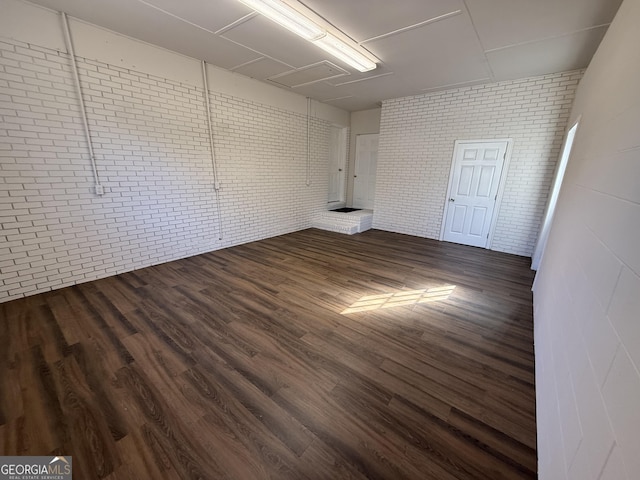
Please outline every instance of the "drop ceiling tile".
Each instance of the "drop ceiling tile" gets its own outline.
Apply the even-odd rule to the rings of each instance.
[[[610,23],[623,0],[564,0],[560,1],[546,0],[525,1],[503,0],[467,0],[466,2],[485,50],[489,50],[519,43],[572,33],[585,28]]]
[[[351,111],[370,108],[374,108],[383,100],[427,93],[422,90],[419,79],[408,77],[398,77],[394,75],[389,75],[378,79],[372,80],[365,90],[357,84],[354,84],[336,87],[336,99],[339,96],[349,96],[352,97],[334,102],[328,101],[328,103],[335,104],[337,107],[339,102],[342,107]]]
[[[209,63],[228,69],[261,57],[260,54],[228,41],[220,36],[215,36],[204,31],[182,25],[171,30],[178,35],[178,39],[167,40],[161,30],[149,32],[142,40],[173,50],[200,60],[205,60]]]
[[[298,68],[325,60],[331,60],[323,50],[262,16],[259,15],[225,32],[222,36],[239,44],[254,50],[294,68]]]
[[[446,90],[468,87],[476,85],[480,85],[492,82],[492,78],[486,77],[452,84],[448,84],[433,86],[426,88],[421,88],[421,93],[426,94],[439,91]]]
[[[301,95],[314,98],[323,101],[329,99],[347,95],[347,94],[337,90],[335,87],[326,82],[320,82],[316,83],[293,88],[290,90]]]
[[[289,71],[291,67],[263,56],[261,59],[238,67],[233,69],[233,71],[256,79],[263,80],[276,75]]]
[[[459,10],[463,13],[428,25],[365,43],[365,47],[382,60],[377,70],[362,74],[334,59],[325,52],[260,16],[256,16],[225,31],[221,37],[207,31],[216,31],[243,17],[250,10],[233,0],[85,0],[30,0],[36,3],[113,31],[256,78],[263,79],[325,60],[345,68],[351,75],[333,80],[335,87],[324,81],[291,90],[350,110],[371,107],[381,100],[482,81],[524,77],[586,66],[605,29],[574,32],[597,24],[608,23],[622,0],[402,0],[401,6],[382,0],[300,0],[358,42]],[[473,17],[480,39],[471,23],[467,6]],[[377,77],[371,80],[351,83],[355,79]]]
[[[393,74],[393,73],[387,66],[383,64],[379,64],[376,69],[368,72],[352,72],[347,76],[336,78],[327,81],[333,85],[338,85],[346,83],[360,83],[364,86],[368,79],[374,79],[380,77],[378,76]]]
[[[190,0],[186,1],[164,0],[135,0],[141,3],[146,3],[150,4],[197,25],[214,32],[219,30],[234,22],[252,12],[252,10],[236,0]]]
[[[412,82],[420,84],[423,89],[473,80],[490,76],[486,60],[468,15],[465,13],[393,36],[371,42],[366,46],[379,57],[390,70]]]
[[[359,42],[369,38],[387,33],[411,25],[460,9],[464,9],[462,0],[403,0],[399,4],[383,0],[305,0],[302,2],[346,34]]]
[[[324,103],[326,103],[345,110],[353,112],[358,111],[366,110],[378,107],[380,106],[379,102],[370,99],[358,97],[350,97],[338,99],[334,101],[328,101]]]
[[[388,75],[367,81],[366,89],[358,83],[332,87],[331,91],[322,92],[328,94],[323,96],[322,100],[335,105],[341,104],[343,108],[347,108],[343,105],[358,105],[357,109],[374,108],[380,100],[405,96],[423,93],[415,81],[409,78],[392,75]],[[298,93],[303,93],[297,89],[293,89]],[[352,106],[347,109],[352,110]],[[331,99],[340,99],[334,101]]]
[[[345,85],[336,87],[336,93],[344,95],[352,95],[358,97],[371,97],[380,100],[423,93],[421,90],[422,80],[409,76],[399,77],[395,75],[390,75],[373,79],[367,82],[366,89],[358,83]]]
[[[600,43],[606,31],[606,26],[596,29],[556,38],[539,41],[494,51],[486,53],[496,80],[505,80],[572,70],[586,67]]]
[[[225,68],[229,68],[259,58],[259,54],[213,34],[172,17],[138,1],[124,0],[111,0],[107,2],[96,0],[37,0],[38,4],[60,11],[64,11],[69,15],[137,39]]]
[[[319,82],[330,78],[346,76],[348,72],[327,61],[311,65],[279,75],[269,78],[271,82],[288,87],[293,87],[306,85]]]

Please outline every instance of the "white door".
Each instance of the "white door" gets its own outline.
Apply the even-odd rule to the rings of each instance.
[[[489,142],[457,142],[455,146],[449,192],[445,208],[443,240],[468,245],[486,248],[496,204],[500,180],[505,160],[508,145],[508,141],[491,141]]]
[[[329,172],[328,203],[340,203],[344,201],[345,181],[346,139],[346,129],[332,126],[330,133],[329,158]]]
[[[362,134],[356,136],[355,168],[353,190],[353,207],[365,209],[373,209],[374,203],[378,148],[378,134]]]

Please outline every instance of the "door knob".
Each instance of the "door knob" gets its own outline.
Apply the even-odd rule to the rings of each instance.
[[[453,198],[449,198],[449,202],[455,202],[455,199]]]
[[[354,175],[354,178],[357,178],[357,175]]]

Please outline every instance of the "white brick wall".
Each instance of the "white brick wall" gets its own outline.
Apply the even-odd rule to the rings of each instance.
[[[374,215],[374,228],[431,238],[439,238],[454,144],[455,140],[467,140],[511,138],[515,141],[504,194],[493,238],[492,249],[530,257],[534,248],[575,90],[582,73],[578,71],[458,89],[385,101],[382,108],[379,154]]]
[[[261,239],[309,227],[314,214],[325,209],[328,184],[327,163],[329,148],[330,123],[312,117],[310,125],[311,155],[311,185],[306,187],[307,153],[306,133],[307,129],[306,116],[292,113],[220,94],[211,95],[218,170],[222,187],[220,194],[222,210],[223,245],[227,246]]]
[[[640,38],[637,20],[640,16],[640,0],[625,0],[586,72],[577,92],[570,123],[580,120],[547,244],[534,286],[535,338],[539,476],[540,480],[637,480],[640,476],[640,216],[640,59],[637,48]]]
[[[177,82],[97,62],[78,59],[80,75],[99,172],[107,193],[100,198],[92,193],[93,179],[68,57],[64,53],[7,39],[0,41],[0,228],[0,302],[228,246],[264,238],[308,227],[314,214],[326,208],[329,122],[317,119],[311,121],[312,184],[306,187],[306,116],[220,94],[212,94],[212,110],[221,189],[220,194],[222,241],[219,235],[203,90]]]

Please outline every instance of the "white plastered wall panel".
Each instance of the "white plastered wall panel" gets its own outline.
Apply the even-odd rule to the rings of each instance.
[[[637,480],[640,469],[640,259],[640,94],[640,56],[638,52],[640,37],[637,21],[640,16],[640,0],[625,0],[586,72],[578,90],[568,126],[580,120],[561,190],[549,238],[534,285],[534,301],[539,473],[540,480],[588,479],[607,480]]]

